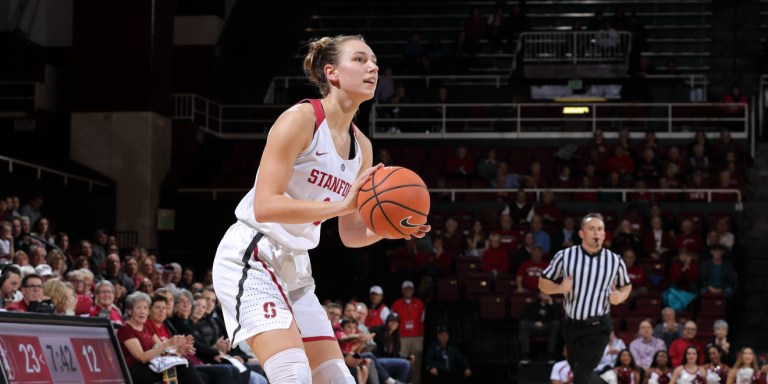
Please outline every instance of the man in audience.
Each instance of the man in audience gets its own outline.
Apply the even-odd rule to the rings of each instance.
[[[680,366],[683,362],[685,358],[685,351],[688,346],[694,346],[698,351],[699,361],[699,365],[704,364],[704,348],[700,342],[696,340],[697,326],[695,322],[688,320],[683,327],[683,336],[680,338],[672,342],[669,349],[669,354],[672,365],[674,367]]]
[[[44,299],[43,290],[43,280],[38,274],[28,274],[21,280],[21,291],[23,295],[22,300],[11,303],[7,308],[8,311],[28,312],[31,303],[42,301]]]
[[[531,259],[526,261],[522,262],[518,268],[516,281],[517,283],[517,292],[539,292],[538,283],[539,278],[544,269],[548,266],[548,262],[543,260],[543,251],[540,245],[534,245],[531,250]]]
[[[47,264],[41,263],[43,264],[38,264],[35,268],[35,273],[40,276],[43,280],[44,283],[54,277],[54,275],[51,267]]]
[[[508,205],[502,213],[502,214],[508,214],[512,220],[512,224],[515,225],[526,224],[528,216],[530,212],[533,207],[527,200],[526,192],[521,189],[517,191],[515,197],[515,201]]]
[[[6,306],[14,301],[16,295],[22,279],[20,270],[16,266],[10,265],[6,265],[2,270],[0,277],[1,284],[0,285],[0,290],[2,294],[0,298],[0,309],[5,308]]]
[[[365,325],[370,329],[376,326],[383,324],[390,313],[390,309],[382,302],[383,298],[383,287],[376,285],[370,288],[369,295],[371,303],[369,307],[368,317],[366,318]]]
[[[447,327],[441,326],[437,330],[436,342],[434,342],[425,350],[425,363],[428,378],[427,383],[444,384],[464,383],[472,374],[467,360],[458,348],[449,344],[450,336]]]
[[[519,337],[521,353],[521,357],[520,364],[527,365],[530,361],[529,355],[530,351],[530,334],[548,336],[547,360],[553,365],[555,356],[560,328],[560,323],[559,319],[560,315],[559,308],[553,305],[552,298],[547,294],[543,292],[538,292],[539,300],[526,305],[521,319],[519,325]]]
[[[675,310],[669,307],[666,307],[661,311],[662,321],[655,326],[653,336],[663,340],[668,347],[670,347],[673,341],[682,337],[683,333],[683,325],[676,321],[676,317]]]
[[[425,310],[424,303],[418,298],[413,297],[414,291],[414,285],[412,281],[407,280],[402,283],[402,297],[396,300],[392,306],[392,312],[397,313],[400,317],[400,339],[401,343],[400,354],[404,356],[414,356],[411,372],[411,382],[416,383],[420,383],[421,379],[420,374],[423,351]]]
[[[724,257],[726,253],[726,248],[721,245],[718,245],[711,248],[711,259],[706,260],[702,263],[700,268],[701,282],[701,295],[709,293],[714,294],[723,294],[727,299],[732,297],[736,279],[736,274],[732,265],[730,262],[724,261]]]
[[[136,289],[134,280],[125,275],[123,271],[121,262],[119,256],[113,253],[108,255],[106,258],[106,267],[100,276],[103,279],[111,281],[114,284],[118,284],[124,287],[129,295],[131,293]]]
[[[29,255],[29,263],[33,268],[40,264],[45,263],[47,253],[45,247],[34,243],[29,246],[28,257]]]
[[[643,320],[639,325],[638,334],[640,336],[631,342],[629,348],[631,353],[634,358],[636,365],[646,370],[651,366],[654,355],[658,351],[667,349],[666,345],[663,340],[660,339],[653,336],[653,329],[649,320]]]
[[[550,250],[551,242],[549,234],[543,230],[543,219],[538,215],[534,215],[531,219],[531,233],[533,234],[535,243],[541,247],[544,253],[549,254]]]

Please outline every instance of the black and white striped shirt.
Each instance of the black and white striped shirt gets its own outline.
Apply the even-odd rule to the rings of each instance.
[[[630,284],[626,265],[620,256],[604,248],[596,254],[590,254],[579,245],[560,250],[553,258],[549,265],[543,272],[541,277],[553,281],[570,276],[573,276],[573,288],[571,292],[564,295],[564,304],[567,317],[577,320],[584,320],[596,316],[601,316],[609,313],[610,309],[609,297],[611,292],[611,286],[615,285],[616,289]]]

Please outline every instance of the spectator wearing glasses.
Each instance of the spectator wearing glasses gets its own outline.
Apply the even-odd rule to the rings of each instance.
[[[75,314],[79,316],[85,314],[89,314],[90,310],[93,305],[93,298],[86,291],[84,275],[78,270],[69,271],[66,276],[68,281],[73,285],[76,297],[77,297],[77,303],[75,309]]]
[[[96,285],[96,303],[89,313],[90,317],[99,317],[108,318],[113,324],[117,328],[125,325],[122,314],[119,308],[114,304],[115,300],[115,287],[109,280],[103,280]]]
[[[337,332],[341,330],[341,321],[342,309],[340,305],[336,303],[332,302],[325,305],[326,312],[331,323],[333,331]]]
[[[698,365],[704,365],[704,349],[700,342],[696,341],[697,326],[695,322],[691,321],[687,321],[684,325],[683,330],[683,336],[672,343],[669,349],[670,360],[672,361],[672,366],[677,367],[685,362],[685,353],[688,347],[691,346],[695,347],[698,352]]]
[[[43,286],[43,280],[38,274],[28,274],[22,279],[21,286],[21,291],[23,295],[22,300],[11,303],[7,308],[8,311],[28,312],[30,303],[40,301],[44,299]]]

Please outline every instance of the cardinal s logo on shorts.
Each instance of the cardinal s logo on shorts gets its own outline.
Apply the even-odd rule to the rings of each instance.
[[[274,302],[267,302],[263,305],[264,312],[264,316],[268,319],[277,317],[276,309],[275,308],[276,306]]]
[[[400,225],[403,227],[408,228],[416,228],[421,226],[421,224],[413,224],[409,222],[409,219],[413,218],[411,217],[413,216],[409,216],[404,218],[400,221]]]

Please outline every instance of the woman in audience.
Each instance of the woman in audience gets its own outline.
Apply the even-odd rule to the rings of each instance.
[[[90,310],[89,317],[97,317],[108,318],[116,327],[125,325],[121,311],[114,303],[115,297],[115,286],[108,280],[101,280],[96,287],[96,302],[94,307]]]
[[[54,314],[60,315],[75,316],[75,308],[77,301],[73,288],[71,284],[63,282],[57,278],[53,278],[44,283],[43,288],[44,295],[51,298],[51,300],[54,306]]]
[[[67,265],[66,262],[66,258],[64,254],[58,250],[54,249],[49,252],[46,257],[46,263],[51,267],[52,271],[56,277],[63,278],[66,276]]]
[[[646,373],[644,383],[647,384],[668,384],[672,377],[672,368],[670,364],[669,356],[667,350],[658,350],[654,356],[650,368]]]
[[[70,246],[70,240],[68,234],[64,232],[59,232],[55,237],[55,244],[61,251],[65,255],[68,266],[74,262],[74,254]]]
[[[633,357],[631,353],[628,349],[624,349],[619,352],[615,367],[613,369],[616,374],[618,384],[640,384],[640,373],[636,365]]]
[[[699,361],[698,350],[694,345],[686,347],[684,363],[679,366],[674,370],[671,382],[671,384],[690,384],[702,382],[706,377],[706,371],[704,367],[700,367],[697,363]]]
[[[129,371],[134,382],[139,383],[147,383],[163,382],[163,374],[156,372],[150,368],[150,361],[165,354],[167,350],[173,348],[177,350],[187,348],[188,342],[184,336],[174,336],[167,340],[163,341],[151,333],[150,328],[146,326],[151,300],[149,296],[142,292],[135,292],[129,296],[126,304],[131,314],[130,318],[126,321],[126,326],[120,328],[117,334]],[[191,366],[175,365],[178,379],[180,383],[204,383],[195,369]]]
[[[139,258],[138,261],[139,270],[136,277],[141,276],[141,278],[148,278],[154,283],[159,280],[159,275],[156,269],[156,264],[152,257],[146,256],[147,257]],[[155,285],[156,287],[160,286]]]
[[[55,243],[55,236],[51,233],[48,219],[44,217],[40,217],[36,223],[32,232],[33,236],[45,242],[50,243]]]
[[[738,353],[736,361],[729,373],[726,384],[756,384],[760,383],[761,373],[754,350],[750,347],[743,347]]]
[[[29,257],[27,253],[25,251],[21,250],[17,250],[14,255],[13,260],[13,264],[17,265],[20,267],[24,266],[29,265]]]
[[[189,334],[193,335],[195,352],[196,356],[206,363],[221,363],[225,362],[222,357],[224,353],[218,349],[208,345],[193,331],[194,323],[191,318],[193,311],[193,306],[194,300],[192,294],[187,290],[183,289],[178,291],[174,298],[175,302],[174,314],[171,319],[171,323],[176,330],[181,334]]]
[[[483,224],[480,220],[475,220],[472,228],[469,233],[466,237],[466,255],[478,257],[482,256],[483,252],[483,248],[487,248],[487,243],[488,235],[485,230]]]
[[[720,379],[719,383],[725,384],[729,375],[730,367],[724,363],[723,359],[725,355],[724,351],[720,346],[713,344],[709,344],[706,349],[707,357],[707,362],[705,366],[708,377],[715,375],[719,377]]]

